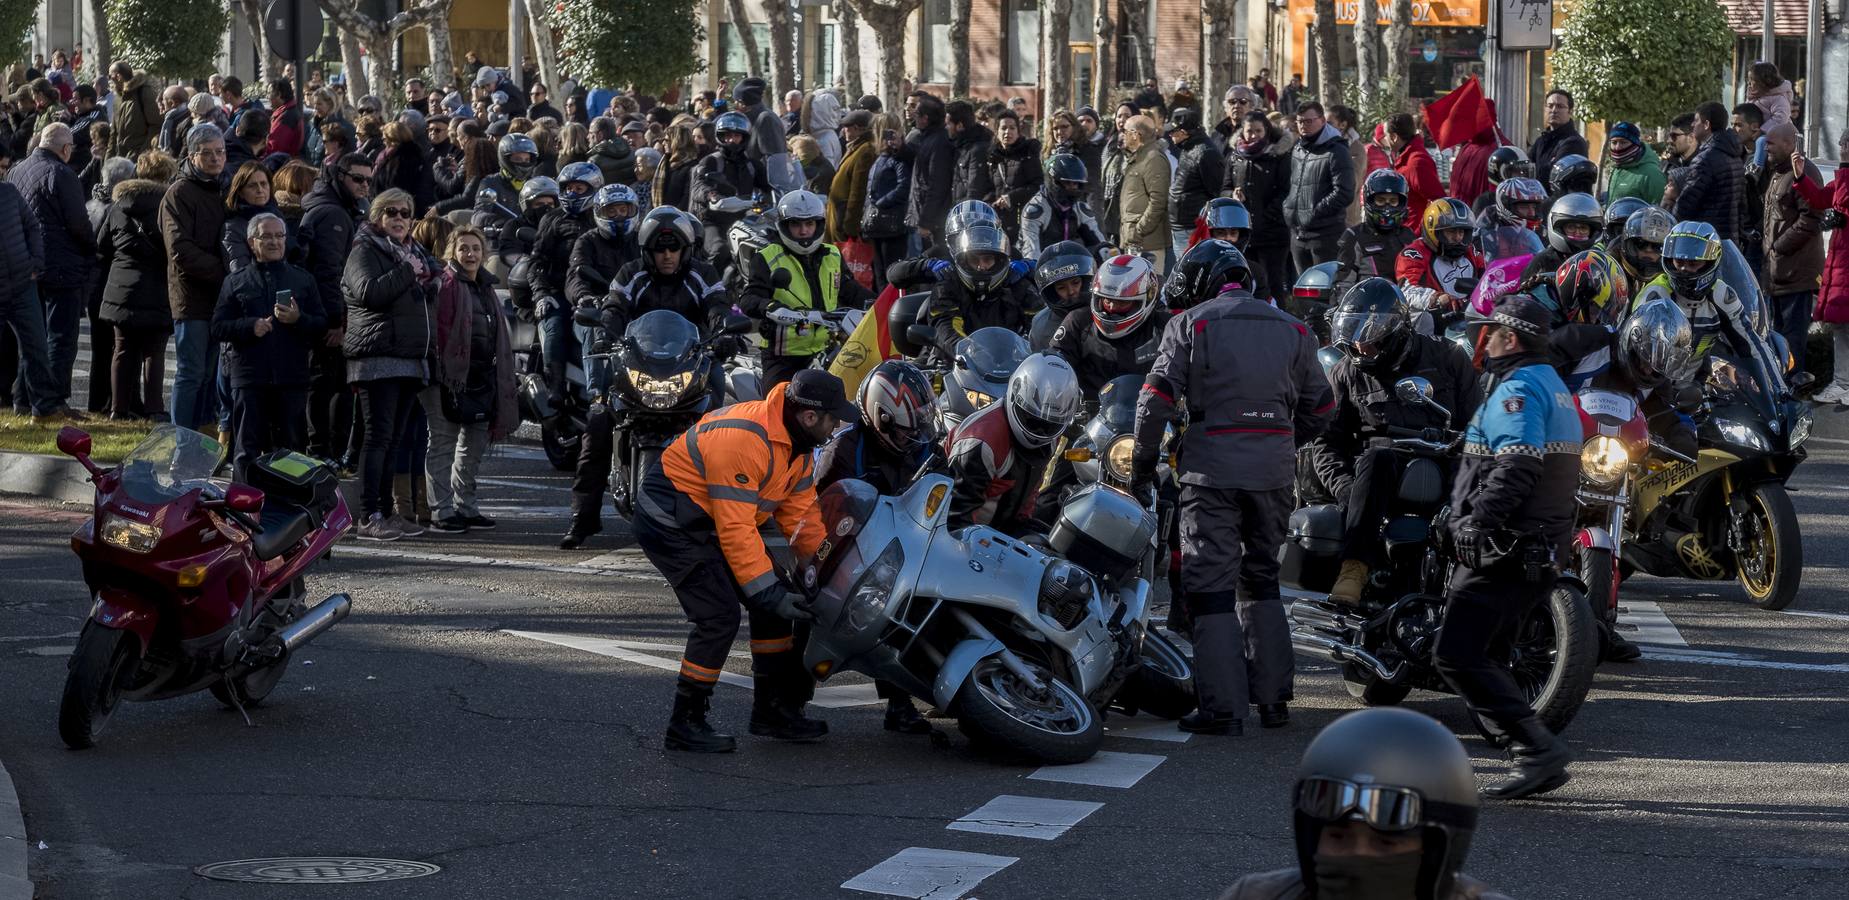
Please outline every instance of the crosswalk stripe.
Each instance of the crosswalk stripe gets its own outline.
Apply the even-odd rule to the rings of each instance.
[[[842,884],[844,889],[887,896],[941,900],[956,900],[975,888],[981,881],[1018,861],[1018,857],[1004,856],[916,847],[909,847]]]
[[[1085,762],[1069,765],[1044,766],[1026,777],[1031,780],[1035,780],[1118,788],[1130,788],[1168,759],[1161,755],[1100,751],[1091,759]]]
[[[1052,841],[1102,807],[1104,803],[1032,797],[1003,794],[947,826],[948,830],[992,834]]]

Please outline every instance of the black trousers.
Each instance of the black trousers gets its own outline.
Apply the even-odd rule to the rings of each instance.
[[[572,484],[572,532],[582,534],[590,533],[594,524],[600,525],[603,499],[608,489],[614,454],[613,416],[607,404],[600,401],[592,405],[587,413],[586,428],[580,443],[579,454]]]
[[[87,399],[87,412],[104,413],[113,411],[112,398],[113,394],[112,363],[115,340],[115,325],[100,318],[101,291],[93,291],[88,304],[87,315],[91,331],[91,359],[88,366],[89,382],[89,391]]]
[[[1546,601],[1553,587],[1551,580],[1539,584],[1527,581],[1516,568],[1511,575],[1499,571],[1483,572],[1460,567],[1455,570],[1449,586],[1444,621],[1434,649],[1434,666],[1475,714],[1507,734],[1515,722],[1535,715],[1507,668],[1520,621],[1538,604]]]
[[[1242,719],[1250,703],[1268,704],[1289,701],[1293,694],[1294,657],[1280,591],[1278,554],[1292,507],[1291,488],[1257,491],[1184,485],[1180,495],[1181,581],[1193,627],[1197,691],[1203,711]]]
[[[312,455],[327,459],[339,460],[347,455],[353,431],[354,395],[346,380],[344,355],[340,348],[317,348],[312,357],[309,402],[309,451]]]
[[[308,390],[305,386],[280,387],[263,386],[233,388],[233,412],[235,439],[234,479],[245,482],[249,464],[255,459],[275,449],[303,450],[306,445],[306,417]]]
[[[357,383],[364,428],[360,457],[362,514],[387,513],[393,473],[393,452],[401,435],[407,430],[413,408],[417,406],[417,395],[425,385],[419,378],[386,378]]]
[[[1320,236],[1308,236],[1300,237],[1293,235],[1290,247],[1291,257],[1297,271],[1301,272],[1317,264],[1335,260],[1337,256],[1340,232]]]
[[[717,682],[744,615],[745,598],[728,565],[710,521],[686,529],[657,523],[647,514],[637,514],[633,523],[637,544],[670,583],[691,625],[679,677],[683,682],[708,689]],[[800,698],[804,685],[813,686],[796,650],[793,623],[770,612],[749,609],[753,674],[786,685],[786,690]]]
[[[1269,299],[1281,305],[1283,300],[1291,296],[1292,280],[1289,275],[1290,263],[1288,246],[1254,248],[1247,256],[1254,282],[1253,293],[1261,299]]]
[[[874,250],[874,292],[877,296],[888,285],[887,270],[893,264],[906,258],[910,240],[909,234],[871,239]]]
[[[1388,511],[1396,496],[1403,468],[1400,456],[1387,448],[1372,447],[1364,450],[1355,462],[1352,478],[1342,499],[1345,518],[1345,528],[1341,559],[1362,561],[1372,569],[1381,565],[1379,531],[1382,516]]]
[[[171,336],[171,328],[158,329],[118,326],[113,328],[114,343],[111,355],[111,411],[117,415],[165,418],[164,388],[165,352]],[[93,334],[92,355],[100,355],[100,345],[95,343]]]

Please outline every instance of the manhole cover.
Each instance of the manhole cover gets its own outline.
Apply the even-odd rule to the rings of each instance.
[[[220,862],[199,866],[194,870],[197,875],[210,879],[237,882],[268,883],[331,883],[336,884],[363,883],[407,879],[431,875],[441,870],[439,866],[427,863],[403,860],[347,857],[299,857],[250,859]]]

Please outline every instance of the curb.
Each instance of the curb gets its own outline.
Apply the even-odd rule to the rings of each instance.
[[[32,495],[61,501],[88,504],[94,500],[94,489],[89,480],[88,472],[75,460],[64,456],[7,451],[0,451],[0,492]]]
[[[0,764],[0,900],[33,900],[34,887],[28,876],[27,836],[17,795],[12,781],[3,764]]]

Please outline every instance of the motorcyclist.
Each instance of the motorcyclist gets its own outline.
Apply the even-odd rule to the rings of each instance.
[[[937,452],[937,402],[928,378],[914,365],[898,359],[879,363],[861,382],[855,400],[860,414],[849,426],[841,430],[820,450],[816,465],[816,485],[818,492],[843,479],[852,478],[866,482],[882,495],[897,495],[907,489],[917,474]],[[907,693],[885,680],[875,680],[876,694],[887,701],[884,729],[906,734],[928,734],[934,729],[920,714]]]
[[[512,261],[506,281],[513,304],[521,314],[540,324],[542,355],[544,342],[557,338],[557,330],[551,338],[546,333],[548,316],[539,309],[535,290],[536,276],[544,266],[532,252],[537,237],[538,227],[559,205],[559,188],[551,177],[536,176],[524,182],[517,200],[521,216],[508,222],[501,228],[495,251],[503,261]]]
[[[1569,390],[1577,391],[1584,383],[1610,366],[1614,332],[1630,310],[1629,283],[1615,259],[1604,251],[1594,248],[1575,255],[1562,264],[1549,279],[1550,293],[1546,302],[1556,303],[1550,338],[1550,358]]]
[[[1732,288],[1719,278],[1721,242],[1713,226],[1705,222],[1685,221],[1676,224],[1664,240],[1662,256],[1666,273],[1656,282],[1668,288],[1675,302],[1689,318],[1694,336],[1694,354],[1699,361],[1716,349],[1717,343],[1725,343],[1735,357],[1754,358],[1768,375],[1778,378],[1785,368],[1776,362],[1766,341],[1754,330],[1742,301]],[[1768,389],[1784,387],[1768,385]]]
[[[512,131],[500,138],[496,146],[498,168],[496,172],[476,178],[457,196],[440,202],[437,207],[442,214],[460,210],[493,209],[493,204],[499,204],[501,218],[516,218],[515,203],[526,181],[539,174],[539,157],[537,145],[530,136]],[[496,197],[491,205],[480,193],[483,188],[491,189]]]
[[[1520,278],[1520,290],[1542,289],[1538,295],[1546,302],[1551,300],[1552,276],[1568,258],[1596,246],[1603,227],[1602,210],[1597,200],[1587,193],[1572,193],[1561,196],[1554,200],[1546,215],[1544,234],[1547,245],[1531,257]]]
[[[1518,177],[1505,180],[1496,187],[1494,204],[1477,218],[1481,226],[1517,225],[1538,232],[1543,225],[1545,208],[1548,198],[1547,192],[1538,180],[1526,177]]]
[[[1536,174],[1533,164],[1521,148],[1510,145],[1504,145],[1491,152],[1486,162],[1487,174],[1492,189],[1475,198],[1465,198],[1470,204],[1473,215],[1478,216],[1496,204],[1496,190],[1504,181],[1516,178],[1533,178]]]
[[[1030,346],[1036,351],[1043,350],[1050,345],[1066,316],[1075,311],[1089,308],[1092,279],[1096,269],[1096,261],[1089,250],[1077,242],[1061,241],[1042,249],[1034,271],[1035,283],[1039,290],[1043,308],[1035,314],[1029,333]]]
[[[845,308],[865,308],[873,297],[855,278],[844,277],[845,265],[839,250],[824,240],[825,200],[811,191],[797,190],[784,194],[777,204],[777,240],[763,248],[756,257],[740,261],[746,275],[746,291],[739,304],[742,311],[760,322],[760,329],[769,341],[762,358],[764,385],[768,388],[788,380],[794,372],[809,366],[814,357],[826,350],[831,339],[827,328],[814,324],[776,325],[764,317],[774,309],[829,312]]]
[[[704,225],[704,246],[707,259],[722,272],[733,263],[727,237],[729,229],[745,215],[741,212],[722,212],[711,207],[713,203],[724,198],[770,197],[771,187],[762,164],[748,159],[748,144],[751,134],[751,123],[742,112],[728,111],[713,119],[713,138],[718,147],[697,163],[692,174],[690,194],[694,210]]]
[[[1556,160],[1547,176],[1551,197],[1558,198],[1574,193],[1593,194],[1596,188],[1599,174],[1597,165],[1583,154],[1569,154]]]
[[[1092,281],[1089,309],[1072,309],[1061,322],[1048,349],[1066,359],[1076,371],[1084,399],[1095,402],[1101,388],[1115,377],[1131,373],[1146,374],[1153,364],[1162,332],[1172,314],[1157,300],[1161,281],[1152,264],[1142,256],[1121,255],[1103,261]]]
[[[1486,357],[1485,397],[1467,428],[1445,529],[1457,562],[1448,587],[1444,621],[1432,654],[1438,671],[1486,727],[1509,738],[1513,752],[1513,777],[1483,789],[1488,795],[1512,799],[1553,790],[1568,781],[1572,752],[1538,718],[1508,670],[1508,648],[1526,614],[1550,596],[1569,541],[1575,516],[1582,426],[1567,389],[1546,359],[1552,311],[1530,295],[1515,292],[1500,299],[1487,322],[1480,345]]]
[[[999,215],[988,203],[980,200],[966,200],[955,205],[946,216],[945,226],[942,230],[943,241],[923,248],[920,255],[895,262],[888,268],[888,283],[897,285],[902,292],[923,291],[953,275],[952,249],[959,235],[976,226],[1003,227]],[[1023,260],[1012,264],[1016,270],[1012,277],[1026,277],[1032,265]]]
[[[1084,198],[1087,194],[1088,173],[1084,164],[1076,155],[1059,152],[1045,161],[1046,176],[1042,189],[1022,207],[1019,231],[1020,240],[1019,253],[1023,259],[1038,259],[1044,247],[1060,242],[1073,241],[1080,243],[1095,255],[1103,249],[1105,242],[1103,233]]]
[[[1219,900],[1298,900],[1302,898],[1368,897],[1383,900],[1509,900],[1461,872],[1477,822],[1479,801],[1469,755],[1448,728],[1429,716],[1403,709],[1381,708],[1349,712],[1324,728],[1304,751],[1293,790],[1293,823],[1297,863],[1292,867],[1242,877]]]
[[[1338,284],[1351,284],[1376,276],[1391,279],[1396,276],[1398,258],[1403,250],[1419,237],[1407,225],[1409,191],[1408,180],[1396,170],[1382,168],[1370,173],[1364,181],[1362,194],[1364,221],[1349,227],[1338,239]]]
[[[634,191],[626,185],[603,185],[592,198],[593,228],[582,234],[572,246],[566,279],[566,295],[574,308],[595,307],[606,295],[618,271],[641,256],[637,238],[638,202]],[[671,208],[662,207],[670,217],[684,215]]]
[[[1067,361],[1052,353],[1029,355],[1011,376],[1002,402],[989,404],[960,422],[946,440],[949,473],[954,480],[948,522],[952,529],[982,523],[1017,538],[1043,535],[1047,528],[1034,517],[1035,499],[1052,455],[1053,444],[1079,414],[1083,400],[1076,372]]]
[[[533,250],[534,262],[529,277],[529,284],[534,296],[547,382],[555,398],[570,397],[566,387],[567,362],[579,353],[571,319],[573,307],[567,291],[571,256],[579,238],[592,231],[595,225],[592,204],[595,193],[604,186],[601,171],[594,163],[583,162],[566,165],[559,174],[559,205],[541,219]]]
[[[1617,255],[1629,280],[1633,296],[1639,296],[1647,284],[1664,276],[1663,246],[1675,224],[1674,216],[1659,207],[1648,207],[1627,218],[1617,249]]]
[[[1245,252],[1250,239],[1252,229],[1250,212],[1242,202],[1231,198],[1220,197],[1209,200],[1201,213],[1207,229],[1207,239],[1224,241]]]
[[[1381,564],[1378,543],[1379,524],[1396,495],[1401,476],[1400,455],[1376,439],[1392,439],[1391,429],[1462,429],[1475,409],[1477,375],[1468,358],[1450,341],[1416,333],[1406,301],[1397,287],[1384,278],[1368,277],[1347,291],[1331,316],[1331,342],[1343,355],[1328,375],[1335,397],[1334,418],[1325,432],[1305,447],[1319,481],[1345,508],[1345,527],[1340,570],[1329,599],[1357,606],[1370,573]],[[1406,377],[1424,377],[1433,387],[1432,399],[1451,414],[1447,417],[1428,405],[1403,402],[1394,386]]]
[[[1618,249],[1617,245],[1622,238],[1624,227],[1630,216],[1651,206],[1641,198],[1626,196],[1611,202],[1604,210],[1602,232],[1599,243],[1611,252],[1616,253]]]
[[[961,232],[952,246],[952,271],[934,286],[927,307],[928,322],[936,332],[935,345],[945,359],[953,358],[957,341],[978,329],[995,325],[1025,335],[1041,302],[1031,281],[1017,277],[1008,261],[1006,238],[999,227],[976,225]]]
[[[1483,275],[1485,259],[1473,246],[1470,216],[1462,201],[1447,197],[1428,202],[1420,229],[1420,239],[1409,244],[1401,252],[1396,263],[1395,276],[1417,309],[1450,310],[1459,307],[1470,293],[1468,286]]]

